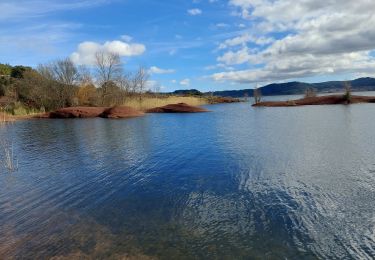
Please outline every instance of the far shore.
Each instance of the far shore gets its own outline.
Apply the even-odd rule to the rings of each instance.
[[[330,95],[311,97],[307,97],[299,99],[283,101],[263,101],[252,105],[255,107],[292,107],[297,106],[318,105],[329,105],[342,104],[346,105],[348,104],[371,103],[375,103],[375,96],[365,96],[351,95],[348,97],[343,94],[341,95]]]

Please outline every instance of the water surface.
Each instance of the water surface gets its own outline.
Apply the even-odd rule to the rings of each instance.
[[[121,259],[125,256],[140,258],[180,259],[350,259],[355,258],[370,259],[375,257],[375,119],[375,105],[371,104],[280,108],[251,108],[249,103],[208,106],[212,113],[194,114],[161,114],[126,120],[89,119],[85,120],[40,120],[19,122],[0,128],[0,138],[12,141],[19,164],[19,170],[11,175],[1,168],[0,177],[0,255],[5,258],[44,259],[55,257],[77,258],[81,257]]]

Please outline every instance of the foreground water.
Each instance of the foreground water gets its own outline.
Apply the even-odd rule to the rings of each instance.
[[[208,106],[212,113],[179,115],[171,114],[149,115],[145,117],[127,120],[42,120],[18,122],[0,129],[1,138],[12,141],[19,164],[19,170],[9,175],[1,168],[0,179],[0,258],[47,259],[53,257],[111,259],[135,258],[188,259],[301,259],[332,258],[342,259],[375,257],[375,122],[375,104],[278,108],[251,108],[248,103]]]

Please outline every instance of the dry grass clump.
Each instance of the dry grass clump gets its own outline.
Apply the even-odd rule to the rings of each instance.
[[[18,161],[14,153],[14,149],[13,144],[5,141],[2,141],[1,144],[1,158],[2,158],[0,162],[3,167],[10,172],[14,172],[18,170]]]
[[[14,150],[13,148],[13,144],[8,142],[7,140],[3,140],[3,138],[0,138],[0,167],[3,167],[10,172],[15,172],[18,168],[18,162],[15,158]],[[14,118],[6,113],[2,112],[0,112],[0,126],[3,125],[10,123],[14,121]]]
[[[158,107],[165,106],[170,104],[185,103],[192,106],[199,106],[203,105],[208,104],[208,100],[206,98],[196,97],[173,96],[159,97],[161,96],[157,97],[142,97],[141,99],[138,97],[133,97],[126,99],[126,100],[123,105],[126,106],[142,111],[145,111],[152,108]]]

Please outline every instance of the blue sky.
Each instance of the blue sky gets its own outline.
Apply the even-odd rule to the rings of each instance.
[[[125,69],[131,71],[142,65],[151,69],[150,85],[162,87],[162,91],[172,91],[176,89],[196,88],[204,91],[230,89],[252,88],[257,84],[262,85],[272,82],[282,82],[296,80],[312,82],[324,80],[347,79],[359,76],[374,76],[375,67],[374,54],[375,45],[374,16],[375,5],[369,1],[332,0],[328,3],[322,0],[306,0],[302,1],[282,0],[167,0],[163,1],[129,0],[60,0],[0,0],[0,63],[20,64],[33,66],[59,58],[70,57],[78,64],[90,65],[90,58],[96,50],[119,51],[125,64]]]

